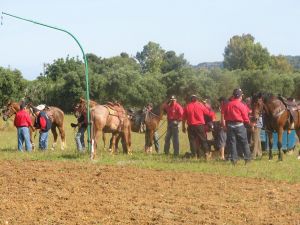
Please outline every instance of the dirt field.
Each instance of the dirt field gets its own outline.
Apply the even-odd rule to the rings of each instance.
[[[117,166],[102,166],[94,164],[31,161],[1,161],[0,170],[0,184],[1,188],[0,197],[0,224],[66,224],[70,225],[79,224],[171,224],[261,224],[300,225],[300,184],[290,184],[282,182],[273,182],[262,180],[224,177],[194,173],[157,171]]]

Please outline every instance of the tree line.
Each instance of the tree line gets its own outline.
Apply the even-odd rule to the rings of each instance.
[[[150,42],[145,45],[141,52],[137,52],[135,56],[130,56],[124,52],[117,56],[109,58],[103,58],[93,54],[87,54],[89,69],[90,98],[100,103],[104,103],[108,101],[119,101],[127,107],[142,107],[148,103],[159,104],[171,95],[176,95],[180,102],[184,103],[187,96],[191,94],[196,94],[202,98],[210,97],[213,106],[217,106],[217,99],[221,96],[229,97],[234,88],[241,87],[247,96],[259,91],[268,92],[285,96],[299,98],[300,92],[297,88],[300,84],[300,74],[294,66],[282,55],[277,56],[271,55],[251,34],[235,35],[229,40],[224,52],[224,59],[222,68],[201,68],[190,65],[183,54],[164,50],[158,43]],[[27,96],[36,104],[43,103],[60,107],[66,112],[71,112],[73,105],[80,97],[85,96],[85,80],[84,63],[79,58],[67,57],[57,59],[52,63],[46,65],[45,72],[39,75],[35,80],[31,81],[24,79],[20,71],[0,67],[0,103],[2,107],[9,99],[18,100]]]

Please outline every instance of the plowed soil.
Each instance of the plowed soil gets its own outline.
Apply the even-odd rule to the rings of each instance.
[[[81,163],[40,161],[0,161],[0,224],[17,224],[28,225],[37,224],[41,225],[52,224],[82,225],[87,224],[192,224],[261,224],[300,225],[300,184],[292,184],[280,182],[232,177],[226,177],[196,173],[166,171],[150,170],[119,166],[103,166],[91,163],[85,164]]]

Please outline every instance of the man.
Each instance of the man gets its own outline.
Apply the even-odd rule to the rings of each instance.
[[[76,147],[77,145],[77,150],[80,152],[84,152],[85,149],[84,134],[87,128],[87,121],[86,112],[85,114],[81,114],[81,115],[77,120],[77,124],[71,123],[72,128],[73,127],[77,127],[78,125],[78,130],[75,137]]]
[[[18,145],[18,149],[19,151],[23,151],[23,144],[25,141],[25,147],[26,151],[31,151],[32,149],[30,138],[29,127],[31,127],[33,128],[31,119],[29,114],[25,109],[25,102],[22,101],[20,105],[20,109],[16,114],[14,121],[14,125],[17,127]]]
[[[252,140],[253,138],[252,151],[252,159],[256,159],[256,157],[261,158],[262,156],[262,151],[261,140],[260,136],[261,130],[263,126],[263,120],[261,115],[260,115],[254,127],[253,131]]]
[[[41,111],[41,108],[39,107],[35,107],[37,108],[33,108],[33,111],[37,117],[35,123],[35,128],[40,129],[39,144],[39,149],[42,150],[46,150],[48,145],[48,132],[50,129],[52,125],[52,123],[45,111]]]
[[[226,98],[225,97],[221,97],[217,100],[220,102],[220,112],[221,116],[220,125],[220,129],[217,135],[217,137],[216,144],[220,152],[220,156],[221,160],[225,160],[225,149],[227,137],[226,130],[226,125],[224,117],[224,112],[226,105],[228,102]]]
[[[200,144],[205,152],[206,157],[208,157],[209,151],[209,147],[205,130],[205,122],[204,115],[208,116],[213,122],[215,116],[214,112],[210,110],[203,104],[198,101],[197,100],[197,96],[195,95],[191,95],[190,97],[190,101],[186,106],[184,109],[182,130],[185,134],[186,130],[185,123],[187,122],[188,125],[189,139],[192,155],[197,155],[195,156],[200,157],[200,152],[198,147],[200,142]]]
[[[165,154],[169,154],[170,142],[171,137],[173,142],[174,156],[178,156],[179,154],[179,124],[182,120],[183,113],[183,109],[181,105],[176,100],[175,96],[171,96],[171,97],[168,104],[166,105],[165,110],[167,114],[167,119],[168,123],[167,128],[167,132],[165,138],[164,150]]]
[[[236,164],[238,159],[238,155],[237,146],[240,148],[243,153],[245,164],[251,160],[251,156],[248,142],[247,137],[247,133],[245,125],[250,127],[250,121],[248,115],[248,110],[246,106],[242,101],[243,93],[241,89],[234,89],[232,98],[226,105],[224,112],[224,118],[226,122],[227,128],[227,145],[229,149],[230,153],[231,160],[234,165]]]

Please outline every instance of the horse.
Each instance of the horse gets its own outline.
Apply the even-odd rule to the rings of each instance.
[[[105,105],[94,104],[91,108],[91,112],[92,134],[92,140],[91,159],[95,159],[98,140],[102,132],[108,133],[112,133],[112,154],[115,150],[116,136],[121,135],[123,145],[123,149],[125,153],[131,154],[131,125],[126,113],[123,107],[119,104],[114,104],[110,103]],[[86,114],[87,107],[86,106],[87,104],[85,100],[81,98],[78,104],[76,104],[75,113],[80,114]],[[89,105],[91,106],[91,100]]]
[[[278,149],[278,160],[282,162],[282,154],[281,150],[282,146],[282,137],[284,130],[289,130],[293,128],[296,130],[296,133],[299,139],[300,137],[300,112],[298,107],[291,109],[283,99],[284,98],[279,98],[271,94],[258,93],[252,96],[252,100],[251,104],[253,116],[256,121],[262,113],[263,117],[263,123],[265,128],[268,135],[269,143],[269,161],[273,158],[272,154],[273,138],[272,132],[275,131],[278,133],[278,141],[277,145]],[[298,158],[300,160],[300,150]]]
[[[161,121],[165,111],[166,102],[165,102],[160,105],[156,106],[150,111],[146,111],[145,114],[145,123],[146,127],[145,138],[145,152],[147,153],[151,153],[152,151],[153,140],[155,131],[157,130],[160,122]]]
[[[52,149],[56,149],[55,148],[57,144],[57,139],[58,135],[56,129],[57,127],[58,129],[60,134],[61,140],[61,150],[64,150],[66,143],[65,137],[64,122],[64,112],[60,109],[56,107],[52,106],[46,106],[45,111],[51,120],[52,121],[52,125],[51,129],[54,139],[54,141],[52,145]],[[5,121],[20,110],[20,104],[16,102],[13,102],[9,101],[6,106],[4,110],[2,111],[3,115],[3,120]],[[29,102],[26,106],[26,110],[29,112],[32,122],[33,125],[36,119],[36,116],[33,114],[32,109],[34,106],[30,103]],[[30,140],[34,150],[34,141],[33,134],[34,130],[30,129]]]

